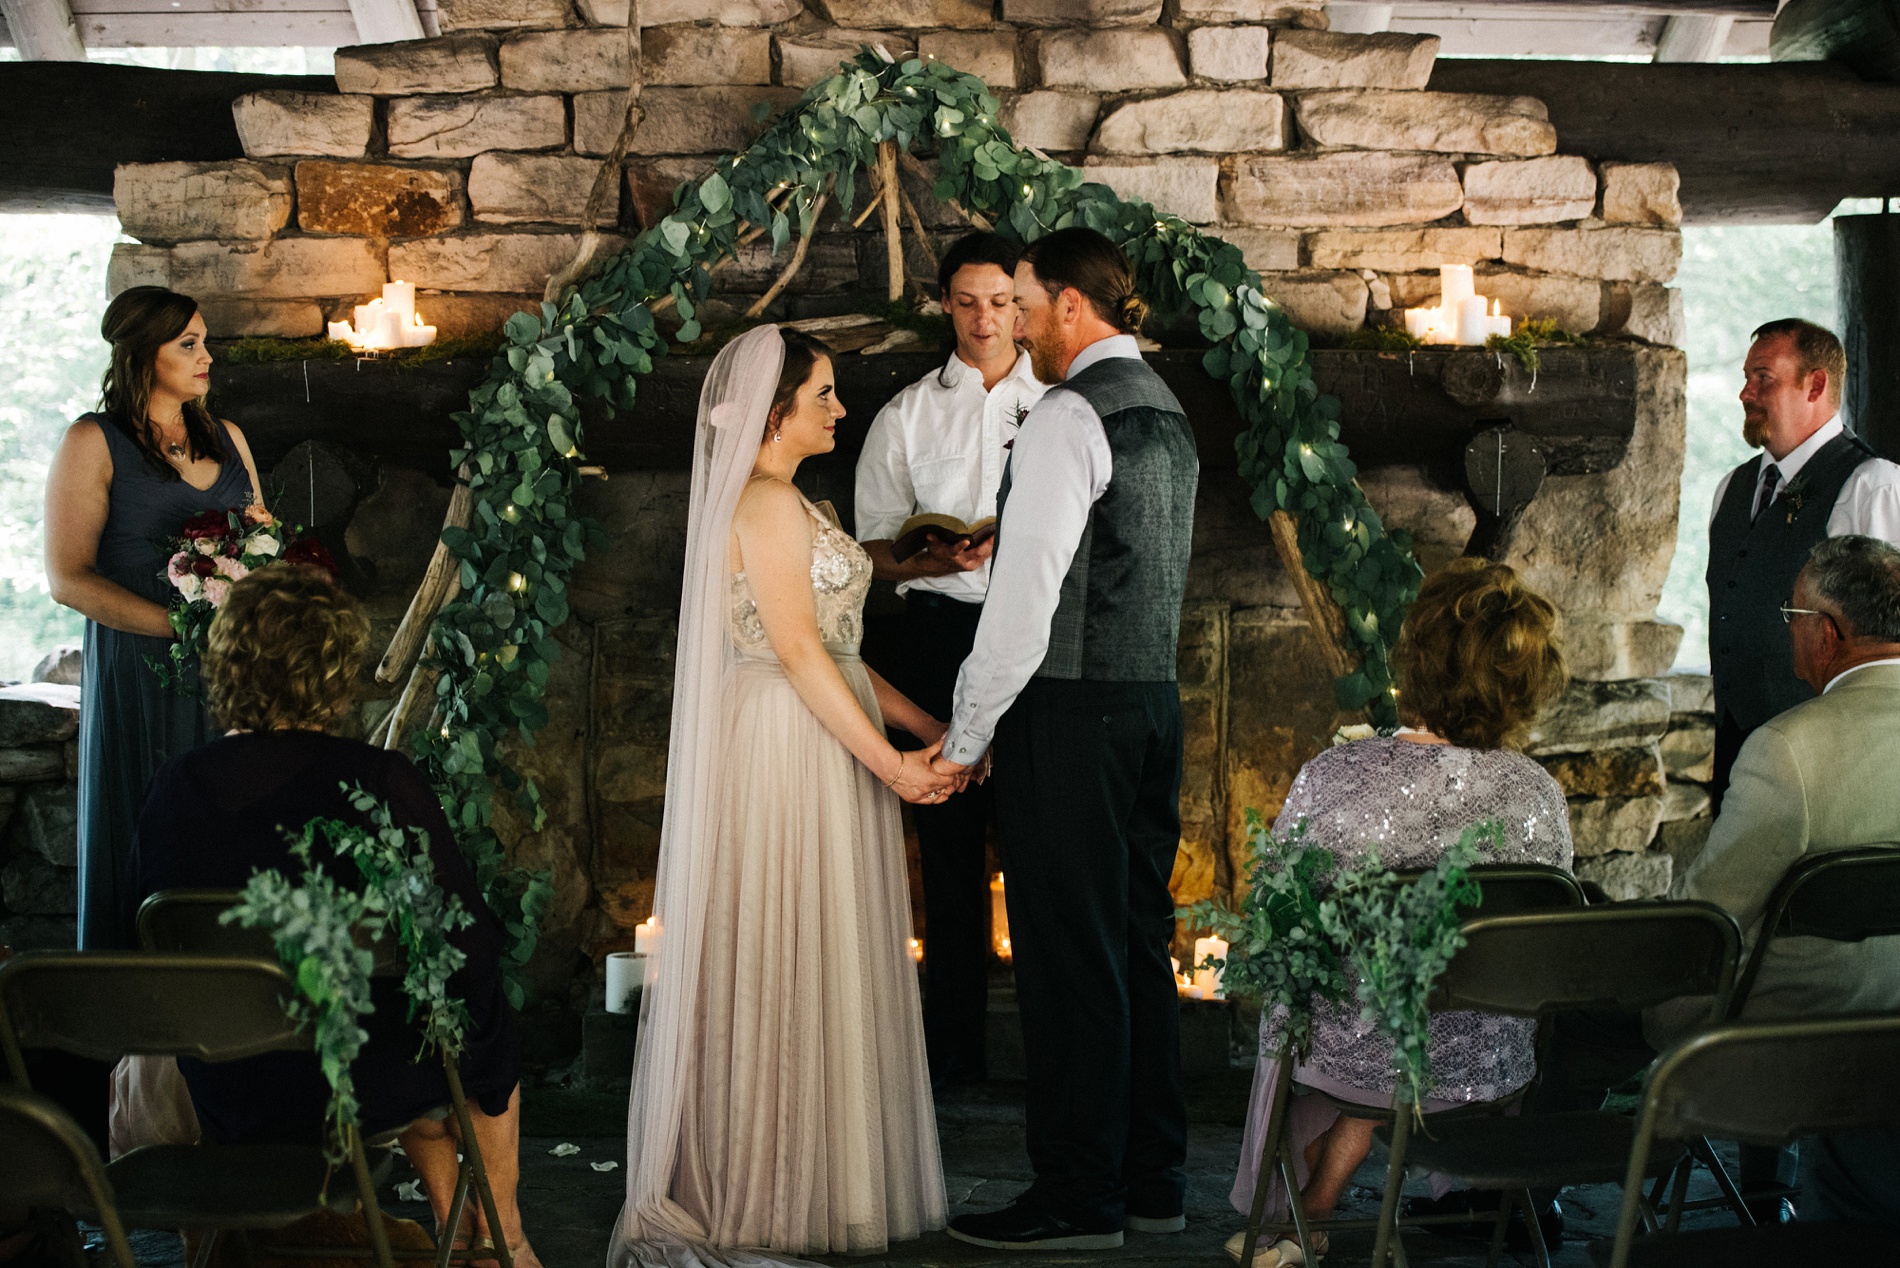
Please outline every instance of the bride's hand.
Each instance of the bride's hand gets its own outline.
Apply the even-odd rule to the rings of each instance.
[[[941,739],[919,753],[903,752],[899,754],[899,767],[889,785],[902,799],[912,804],[927,805],[940,804],[959,789],[958,781],[935,772],[931,767],[931,762],[941,750]]]

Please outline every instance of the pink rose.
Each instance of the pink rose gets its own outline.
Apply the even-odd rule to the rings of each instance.
[[[238,559],[228,556],[220,556],[215,561],[215,567],[218,575],[234,582],[245,577],[249,571]]]
[[[221,577],[215,577],[204,581],[203,598],[211,604],[214,608],[221,607],[229,593],[231,582]]]

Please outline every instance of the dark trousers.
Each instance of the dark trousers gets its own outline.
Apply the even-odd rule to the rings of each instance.
[[[994,743],[996,795],[1016,985],[1025,1045],[1027,1148],[1037,1178],[1029,1194],[1051,1213],[1085,1227],[1119,1227],[1125,1212],[1160,1218],[1182,1211],[1187,1115],[1181,1079],[1178,1004],[1169,955],[1174,905],[1168,886],[1178,845],[1183,733],[1178,690],[1174,683],[1113,683],[1035,678],[1001,720]]]
[[[1719,814],[1722,800],[1731,778],[1733,768],[1741,747],[1752,732],[1752,728],[1745,728],[1718,705],[1716,731],[1713,758],[1713,772],[1710,788],[1712,814]]]
[[[936,806],[911,806],[921,857],[925,919],[924,1016],[927,1049],[933,1080],[949,1076],[981,1078],[985,1068],[990,946],[990,901],[986,852],[988,831],[994,816],[993,785],[976,785]],[[949,721],[958,670],[971,651],[982,607],[924,592],[908,594],[898,639],[886,641],[873,665],[888,681],[938,720]],[[912,738],[899,732],[892,737],[902,749],[922,747]]]

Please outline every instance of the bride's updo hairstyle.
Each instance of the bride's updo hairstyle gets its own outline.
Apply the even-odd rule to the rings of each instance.
[[[822,341],[802,331],[787,327],[780,327],[780,334],[784,344],[784,360],[767,419],[767,435],[777,435],[784,420],[795,407],[798,392],[810,379],[819,360],[832,358],[832,349]]]
[[[1125,334],[1137,333],[1148,312],[1148,305],[1137,292],[1134,272],[1125,254],[1100,232],[1084,227],[1072,227],[1052,232],[1023,249],[1021,261],[1030,265],[1052,301],[1065,289],[1074,288],[1086,299],[1097,315]]]
[[[1400,715],[1408,724],[1426,727],[1454,745],[1479,749],[1521,748],[1538,713],[1565,688],[1568,676],[1558,638],[1559,613],[1551,601],[1524,583],[1510,566],[1465,556],[1453,561],[1427,579],[1402,625],[1393,655]]]
[[[257,731],[299,728],[321,729],[351,707],[368,644],[369,624],[358,601],[339,586],[323,568],[305,564],[281,563],[257,570],[234,584],[212,623],[200,673],[211,712],[228,728]]]

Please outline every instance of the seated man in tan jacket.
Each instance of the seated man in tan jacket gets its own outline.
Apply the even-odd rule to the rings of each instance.
[[[1817,695],[1779,715],[1752,733],[1739,752],[1728,795],[1704,849],[1672,885],[1670,898],[1710,901],[1733,914],[1745,933],[1744,961],[1759,937],[1766,901],[1789,868],[1809,855],[1875,844],[1900,843],[1900,550],[1870,537],[1844,536],[1819,542],[1797,578],[1791,603],[1781,611],[1791,627],[1795,672]],[[1746,1019],[1900,1009],[1900,937],[1849,943],[1797,937],[1772,943],[1743,1011]],[[1648,1013],[1645,1031],[1658,1051],[1686,1035],[1707,1013],[1693,1001],[1674,1001]]]
[[[1743,962],[1759,937],[1767,899],[1790,867],[1811,854],[1900,841],[1900,550],[1870,537],[1845,535],[1818,543],[1799,575],[1783,616],[1790,623],[1796,672],[1817,694],[1753,731],[1739,752],[1727,796],[1704,849],[1672,885],[1670,898],[1710,901],[1731,913],[1744,931]],[[1561,1015],[1532,1100],[1538,1112],[1597,1108],[1605,1091],[1641,1071],[1661,1051],[1707,1023],[1710,1000],[1678,999],[1648,1010],[1639,1029],[1635,1014],[1595,1010]],[[1900,1009],[1900,937],[1841,944],[1811,937],[1773,942],[1742,1013],[1745,1020]],[[1893,1179],[1890,1217],[1900,1217],[1900,1149],[1891,1139],[1854,1136],[1815,1142],[1839,1171],[1881,1190]],[[1743,1193],[1791,1180],[1774,1149],[1743,1149]],[[1756,1218],[1776,1219],[1778,1203],[1762,1203]]]

